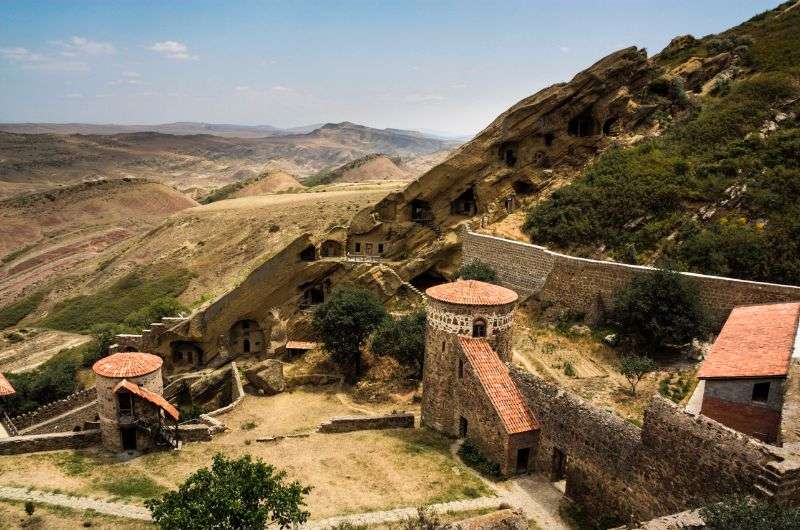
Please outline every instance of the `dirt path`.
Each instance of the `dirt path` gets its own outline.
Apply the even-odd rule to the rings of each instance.
[[[116,502],[109,502],[97,500],[86,497],[76,497],[60,494],[12,487],[0,486],[0,498],[19,501],[31,501],[39,503],[70,508],[81,511],[88,510],[93,510],[99,513],[132,519],[147,520],[151,519],[149,510],[141,506],[132,505]]]

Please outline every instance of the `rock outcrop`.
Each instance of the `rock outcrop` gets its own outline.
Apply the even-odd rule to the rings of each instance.
[[[647,118],[658,108],[658,104],[646,99],[647,85],[663,71],[648,58],[645,51],[631,47],[612,54],[575,76],[570,82],[553,85],[521,101],[502,114],[471,141],[460,148],[444,162],[430,170],[401,191],[390,195],[373,207],[360,211],[351,222],[348,240],[349,250],[353,250],[355,244],[382,243],[384,258],[404,262],[397,270],[406,280],[433,267],[443,271],[457,256],[457,239],[452,231],[461,223],[493,222],[528,201],[569,180],[600,151],[626,136],[647,134],[652,127]]]
[[[247,379],[254,387],[268,395],[273,395],[282,392],[285,388],[285,383],[283,373],[283,363],[275,359],[268,359],[258,363],[246,371],[245,375]]]

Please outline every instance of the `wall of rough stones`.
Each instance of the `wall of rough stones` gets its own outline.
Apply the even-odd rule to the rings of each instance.
[[[34,425],[18,433],[23,435],[43,434],[74,431],[86,429],[86,423],[91,422],[96,420],[98,416],[97,404],[96,400],[73,409],[73,410],[51,419]]]
[[[800,463],[795,456],[779,448],[766,445],[702,416],[688,414],[660,396],[653,397],[646,411],[641,429],[610,413],[590,405],[577,396],[522,369],[511,366],[511,374],[534,414],[542,424],[536,459],[537,470],[547,473],[551,470],[554,447],[567,455],[566,475],[568,496],[586,507],[588,513],[595,517],[613,515],[625,522],[647,519],[705,505],[732,493],[763,495],[765,486],[774,497],[790,504],[800,503],[796,482],[800,471]]]
[[[358,416],[336,417],[320,425],[318,432],[325,433],[338,433],[365,430],[387,429],[398,428],[414,428],[414,417],[413,413],[392,413],[392,414],[369,416]]]
[[[16,416],[10,419],[19,432],[20,431],[39,424],[84,405],[96,400],[96,391],[93,386],[92,388],[77,392],[61,400],[46,404],[30,412]]]
[[[573,257],[551,251],[543,247],[463,230],[461,234],[463,263],[478,260],[487,262],[496,269],[501,284],[518,292],[523,296],[534,295],[541,300],[549,300],[574,311],[586,314],[590,320],[600,316],[602,311],[613,306],[614,293],[625,286],[634,276],[654,269],[647,267]],[[689,273],[681,273],[688,279],[696,284],[711,319],[717,325],[723,324],[733,306],[751,304],[793,301],[800,300],[800,287],[742,280]]]
[[[9,455],[44,451],[85,448],[99,444],[100,440],[100,430],[87,430],[86,431],[35,435],[26,435],[0,439],[0,455]]]

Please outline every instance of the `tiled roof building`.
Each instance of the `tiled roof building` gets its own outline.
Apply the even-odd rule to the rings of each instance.
[[[698,374],[698,378],[704,381],[703,399],[701,413],[737,430],[768,442],[777,442],[781,420],[784,386],[793,356],[797,356],[798,340],[798,324],[800,320],[800,303],[778,303],[772,304],[737,307],[733,309]]]

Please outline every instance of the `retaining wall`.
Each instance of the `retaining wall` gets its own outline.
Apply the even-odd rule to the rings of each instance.
[[[77,430],[82,430],[87,422],[92,422],[98,418],[97,399],[86,404],[80,406],[68,412],[45,421],[36,424],[19,432],[19,434],[29,435],[36,434],[43,434],[73,431]]]
[[[28,413],[21,414],[10,419],[18,431],[22,431],[34,425],[39,424],[96,400],[96,389],[93,387],[75,393],[61,400],[46,404]]]
[[[684,412],[671,402],[655,395],[647,408],[641,429],[610,413],[590,405],[577,396],[520,368],[511,366],[511,375],[532,411],[542,424],[536,458],[536,470],[551,474],[553,458],[556,449],[566,455],[566,495],[580,503],[594,517],[613,515],[625,522],[648,519],[702,506],[732,494],[742,494],[772,497],[793,505],[800,504],[796,481],[800,466],[797,456],[781,449],[761,443],[705,417]]]
[[[543,247],[464,230],[461,234],[463,263],[479,260],[490,264],[498,273],[499,283],[514,290],[524,297],[534,295],[541,300],[549,300],[565,308],[585,314],[591,322],[600,316],[605,309],[613,306],[614,293],[627,285],[634,276],[655,270],[648,267],[574,257],[551,251]],[[683,272],[683,276],[695,283],[712,322],[720,327],[734,306],[751,304],[794,301],[800,300],[800,287],[742,280]]]
[[[411,413],[394,413],[389,415],[361,416],[335,417],[319,426],[318,432],[325,433],[338,433],[365,430],[369,430],[399,428],[414,428],[414,415]]]
[[[231,362],[231,374],[232,378],[231,391],[231,402],[227,405],[206,414],[207,416],[214,417],[225,413],[236,407],[244,398],[245,394],[240,374],[235,362]]]
[[[87,430],[86,431],[35,435],[26,435],[0,439],[0,455],[9,455],[45,451],[69,449],[78,449],[96,445],[100,443],[100,430]]]

